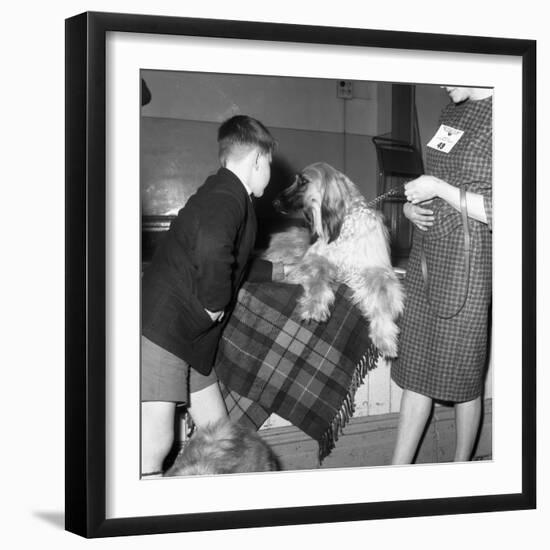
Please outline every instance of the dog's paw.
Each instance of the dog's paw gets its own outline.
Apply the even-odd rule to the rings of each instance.
[[[390,320],[371,319],[370,330],[370,337],[372,342],[383,356],[390,359],[397,357],[398,347],[397,343],[399,330],[396,324]]]
[[[378,343],[373,342],[383,357],[390,359],[397,358],[397,344],[394,342],[383,341]]]
[[[315,322],[322,323],[327,321],[330,317],[330,309],[326,305],[311,301],[303,303],[301,302],[299,305],[299,314],[301,321],[308,322]]]

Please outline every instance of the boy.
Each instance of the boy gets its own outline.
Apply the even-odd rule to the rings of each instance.
[[[142,475],[150,478],[162,476],[162,462],[172,447],[175,408],[177,403],[185,403],[198,429],[228,416],[212,366],[222,328],[236,299],[237,293],[245,275],[252,281],[284,279],[283,269],[264,260],[257,260],[248,265],[256,237],[257,223],[250,195],[261,197],[270,179],[270,165],[276,142],[269,132],[259,121],[245,115],[237,115],[224,122],[218,130],[219,156],[221,167],[215,175],[210,176],[179,212],[145,272],[142,281]]]

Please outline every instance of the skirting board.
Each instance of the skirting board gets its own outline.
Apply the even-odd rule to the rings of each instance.
[[[387,465],[390,463],[397,432],[398,413],[352,418],[337,441],[336,446],[323,462],[320,468],[334,468]],[[315,469],[319,467],[317,455],[318,446],[315,441],[293,426],[261,430],[260,433],[271,446],[279,458],[283,470]],[[455,443],[455,424],[453,407],[437,405],[428,426],[416,459],[416,463],[434,463],[451,461],[454,455]],[[474,460],[492,459],[492,399],[485,399],[483,406],[481,429],[474,453]]]

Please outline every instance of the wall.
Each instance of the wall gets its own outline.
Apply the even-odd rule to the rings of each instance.
[[[273,215],[267,203],[276,191],[290,182],[294,173],[307,164],[321,160],[328,162],[344,172],[355,181],[367,198],[375,197],[377,172],[375,150],[370,138],[389,129],[389,85],[354,81],[353,99],[337,98],[337,81],[330,79],[296,78],[155,71],[141,71],[151,92],[153,100],[142,109],[141,143],[142,151],[141,178],[143,215],[174,214],[210,173],[218,169],[216,135],[220,122],[237,113],[248,114],[261,120],[279,141],[279,149],[274,161],[272,181],[265,199],[257,204],[260,218]]]
[[[424,85],[415,87],[415,96],[420,136],[420,140],[423,147],[424,162],[426,159],[426,145],[436,132],[439,126],[438,122],[441,111],[450,101],[446,92],[437,85]]]

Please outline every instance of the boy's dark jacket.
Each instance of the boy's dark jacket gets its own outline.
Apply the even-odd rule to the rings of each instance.
[[[250,280],[272,280],[272,263],[260,260],[248,263],[256,240],[257,222],[251,199],[237,176],[223,167],[215,175],[210,176],[179,212],[155,253],[142,278],[142,334],[153,342],[189,363],[195,370],[207,375],[212,368],[221,332],[236,298],[238,290],[245,276]],[[213,322],[203,308],[214,311],[226,310],[223,322]]]

